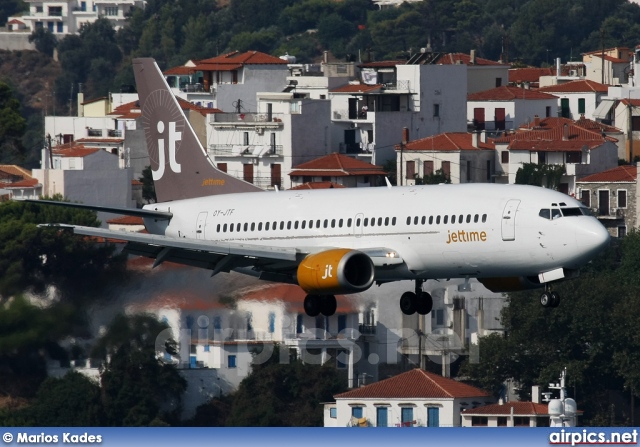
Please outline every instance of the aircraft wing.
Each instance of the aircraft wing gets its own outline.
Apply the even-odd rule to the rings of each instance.
[[[125,251],[131,254],[155,259],[154,267],[166,261],[212,270],[212,276],[221,272],[235,271],[257,277],[264,280],[289,283],[295,283],[294,277],[298,265],[308,254],[321,252],[335,247],[285,247],[267,246],[249,243],[175,238],[159,235],[108,230],[108,229],[61,224],[59,225],[41,225],[56,228],[72,229],[75,234],[127,241]],[[369,256],[376,267],[404,263],[395,251],[383,248],[370,248],[361,250]]]
[[[159,220],[168,220],[172,218],[173,214],[169,212],[145,209],[118,207],[101,206],[67,202],[31,199],[20,199],[19,201],[38,204],[42,204],[75,208],[103,212],[127,215],[141,217],[150,217]]]

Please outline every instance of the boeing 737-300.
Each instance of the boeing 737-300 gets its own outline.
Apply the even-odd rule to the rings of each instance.
[[[427,279],[476,278],[492,291],[511,291],[538,287],[545,288],[539,300],[544,307],[557,307],[560,298],[550,287],[550,282],[576,276],[579,269],[606,247],[609,241],[608,232],[583,204],[563,193],[535,186],[490,184],[461,184],[316,190],[264,191],[215,168],[153,59],[134,59],[134,69],[147,144],[158,202],[139,209],[126,209],[54,202],[58,204],[142,216],[149,234],[131,233],[79,226],[72,227],[76,234],[127,240],[126,252],[155,259],[154,268],[165,260],[212,270],[212,274],[235,271],[270,281],[297,284],[307,293],[303,306],[308,315],[332,315],[336,309],[335,295],[363,292],[375,284],[403,280],[414,280],[416,288],[401,295],[400,306],[404,314],[428,314],[433,306],[431,296],[421,288]]]

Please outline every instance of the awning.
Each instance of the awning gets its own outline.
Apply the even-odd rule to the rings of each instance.
[[[601,101],[601,102],[597,107],[592,116],[596,119],[606,119],[606,118],[615,102],[614,100],[608,100],[606,99]]]

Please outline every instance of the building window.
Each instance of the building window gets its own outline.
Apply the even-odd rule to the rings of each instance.
[[[486,417],[476,416],[472,416],[472,426],[487,426],[488,424],[488,418]]]
[[[413,418],[413,408],[411,407],[402,407],[401,410],[401,423],[403,427],[408,425],[408,427],[413,426],[414,421]]]
[[[575,152],[566,152],[566,163],[573,163],[578,164],[582,163],[582,151],[577,151]]]
[[[430,427],[439,427],[439,407],[428,407],[427,410],[427,426]]]
[[[514,426],[530,426],[530,421],[528,417],[514,417]]]
[[[445,177],[449,178],[450,176],[450,162],[448,161],[442,161],[441,168]]]
[[[501,152],[501,161],[504,165],[505,164],[509,163],[509,151],[507,150]]]
[[[357,418],[359,418],[358,419],[363,417],[363,407],[359,406],[355,406],[353,407],[352,408],[352,417]]]
[[[502,85],[502,78],[499,77],[495,79],[495,87],[498,88],[496,87],[501,87]]]
[[[243,145],[248,146],[249,144],[249,132],[243,132]]]
[[[63,33],[63,24],[62,22],[58,22],[57,25],[57,33]]]
[[[210,352],[210,345],[205,345],[204,348],[204,352]]]
[[[546,106],[545,118],[546,117],[551,117],[551,110],[552,110],[551,106]]]
[[[49,16],[53,16],[60,17],[62,16],[62,7],[49,7],[48,10],[49,12]]]
[[[497,425],[500,426],[507,426],[507,417],[502,416],[497,418]]]
[[[214,330],[221,330],[222,328],[222,321],[221,316],[214,316],[213,320]]]
[[[617,196],[618,196],[617,200],[617,204],[618,208],[627,208],[627,190],[617,190]]]
[[[406,178],[409,179],[415,179],[415,161],[407,161],[406,164]]]
[[[586,190],[582,189],[580,195],[580,199],[584,206],[591,208],[591,199],[590,190]]]
[[[43,7],[41,4],[40,6],[36,6],[36,13],[42,13],[43,11]]]
[[[440,117],[440,105],[438,104],[434,104],[433,107],[433,117]]]
[[[618,238],[623,238],[626,236],[627,232],[626,226],[619,226],[618,229]]]
[[[338,315],[338,333],[340,333],[346,329],[346,315]]]
[[[388,425],[388,408],[386,407],[377,407],[376,410],[376,426],[379,427],[387,427]]]
[[[467,182],[471,182],[471,169],[472,169],[470,160],[467,160],[466,163],[466,180]]]
[[[275,313],[273,312],[269,312],[268,318],[269,320],[269,331],[270,333],[274,333],[275,331]]]
[[[434,162],[430,160],[428,161],[424,161],[423,168],[423,176],[425,176],[425,177],[433,174],[434,170]]]
[[[585,103],[585,99],[583,98],[579,98],[578,101],[578,113],[583,114],[585,113],[585,108],[586,110]]]
[[[335,408],[330,408],[330,417],[333,418],[337,418],[337,408],[333,407]]]
[[[115,7],[105,7],[105,15],[108,16],[117,16],[118,14],[118,8],[117,6]]]
[[[441,326],[444,324],[444,309],[437,309],[435,312],[435,314],[433,314],[436,320],[436,325]]]
[[[228,355],[228,368],[235,368],[237,367],[236,360],[236,355]]]

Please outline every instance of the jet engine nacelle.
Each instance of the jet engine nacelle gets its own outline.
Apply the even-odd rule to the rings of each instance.
[[[511,292],[539,288],[544,286],[544,284],[540,283],[537,277],[494,277],[492,278],[478,278],[478,281],[482,283],[486,288],[495,293],[504,292]]]
[[[348,249],[333,249],[309,255],[299,264],[297,271],[297,279],[299,286],[309,294],[321,295],[355,293],[367,290],[374,282],[374,266],[370,257],[359,251]]]

